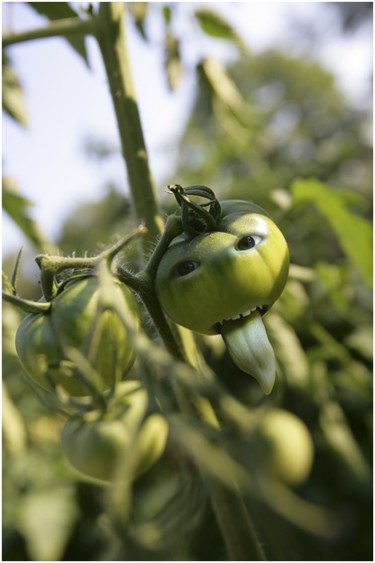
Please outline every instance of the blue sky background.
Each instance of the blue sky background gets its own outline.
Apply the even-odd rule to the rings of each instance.
[[[15,178],[21,193],[35,203],[31,213],[49,239],[56,240],[63,220],[72,213],[78,203],[90,199],[99,199],[103,194],[104,184],[109,181],[126,186],[124,163],[119,153],[100,164],[90,160],[85,156],[84,139],[91,137],[102,139],[115,146],[119,144],[114,115],[99,52],[93,38],[87,41],[91,69],[87,69],[84,63],[63,39],[56,38],[25,43],[11,47],[8,52],[23,85],[28,115],[28,129],[23,129],[5,116],[3,120],[3,174]],[[311,48],[300,33],[303,26],[321,35],[322,41],[316,44],[313,55],[332,71],[353,105],[360,106],[371,103],[370,78],[372,63],[371,24],[367,34],[355,33],[345,38],[336,35],[338,23],[333,14],[323,13],[321,4],[316,2],[272,3],[268,2],[204,3],[178,3],[179,16],[176,20],[176,34],[185,38],[183,56],[187,71],[176,92],[169,93],[162,65],[163,26],[159,6],[151,5],[147,28],[151,41],[146,43],[128,20],[128,43],[146,142],[149,152],[152,170],[158,190],[162,192],[166,184],[171,182],[178,139],[182,133],[194,100],[195,85],[194,64],[207,52],[224,61],[232,60],[237,52],[225,42],[204,37],[194,25],[192,14],[196,7],[209,6],[221,13],[234,25],[253,53],[275,46],[283,47],[290,53],[300,53]],[[16,31],[38,27],[46,21],[23,3],[3,3],[3,31],[11,27]],[[24,242],[22,235],[3,212],[3,251],[17,250]]]

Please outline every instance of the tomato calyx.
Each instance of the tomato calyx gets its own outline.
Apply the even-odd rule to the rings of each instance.
[[[203,233],[217,230],[221,215],[221,206],[213,190],[205,186],[195,185],[184,188],[177,184],[170,184],[167,189],[168,193],[173,194],[180,208],[182,228],[185,234],[189,237],[194,237]],[[199,204],[191,200],[188,196],[195,196],[203,198],[204,202]]]

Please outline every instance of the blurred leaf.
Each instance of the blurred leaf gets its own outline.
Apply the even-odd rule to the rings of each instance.
[[[202,30],[209,36],[221,39],[230,40],[242,50],[247,51],[247,47],[244,42],[231,25],[215,12],[205,9],[199,9],[195,11],[195,16]]]
[[[234,111],[238,110],[242,110],[245,104],[244,100],[234,81],[230,77],[226,69],[218,60],[211,57],[207,57],[201,62],[200,69],[212,89],[214,95]]]
[[[360,354],[365,358],[371,361],[373,357],[373,334],[372,325],[365,326],[358,326],[353,333],[346,338],[345,343],[351,348]]]
[[[290,278],[277,305],[277,309],[284,314],[286,314],[289,321],[291,320],[295,321],[305,318],[306,311],[309,307],[309,298],[306,290],[303,284],[295,279]]]
[[[356,478],[367,481],[371,478],[371,471],[352,433],[341,407],[337,403],[331,402],[323,406],[320,418],[320,424],[325,438],[332,449],[335,453]]]
[[[3,49],[2,64],[2,71],[3,75],[2,80],[2,106],[4,111],[19,124],[25,127],[27,124],[27,116],[21,84],[15,72],[11,66],[9,58]]]
[[[298,527],[312,534],[333,538],[337,533],[339,529],[339,523],[332,510],[306,500],[297,494],[279,481],[270,478],[262,474],[258,476],[257,483],[265,501],[278,513]]]
[[[147,13],[148,9],[148,2],[129,2],[125,5],[132,16],[135,24],[139,32],[144,39],[147,40],[147,36],[146,35],[144,26]]]
[[[26,444],[26,434],[25,425],[21,414],[9,395],[6,384],[3,381],[2,388],[2,428],[3,446],[9,455],[16,456],[24,451]]]
[[[183,74],[183,70],[180,58],[179,42],[171,33],[170,31],[167,31],[165,37],[165,57],[164,64],[166,69],[168,82],[169,87],[171,91],[175,90]]]
[[[178,415],[170,416],[170,429],[172,437],[192,457],[205,473],[217,479],[230,488],[238,486],[246,490],[252,487],[251,481],[245,469],[239,464],[221,447],[217,444],[215,444],[203,435],[202,429],[197,429],[187,423]]]
[[[326,218],[336,235],[344,251],[361,272],[366,283],[372,285],[372,228],[370,222],[350,211],[347,206],[347,196],[337,191],[333,191],[330,187],[314,179],[307,180],[295,180],[292,186],[292,191],[295,202],[309,202],[314,204],[322,215]]]
[[[40,14],[45,16],[52,20],[63,19],[65,18],[76,17],[78,16],[77,12],[67,3],[63,2],[28,2],[28,6],[29,5]]]
[[[317,323],[313,323],[310,327],[311,336],[312,334],[321,345],[320,353],[322,357],[327,359],[334,358],[344,366],[349,364],[352,359],[350,353],[344,344],[337,339],[323,326]]]
[[[45,16],[50,20],[56,20],[70,18],[79,18],[77,13],[68,3],[62,2],[28,2],[29,7],[30,6],[41,15]],[[73,38],[66,38],[66,39],[76,51],[84,60],[88,66],[88,58],[85,43],[85,37],[82,35],[77,35]]]
[[[25,536],[29,551],[33,560],[38,561],[61,561],[64,550],[71,531],[78,515],[74,497],[74,492],[73,488],[64,487],[51,490],[35,491],[26,495],[23,499],[20,509],[18,525],[20,531]]]
[[[350,309],[353,296],[353,287],[348,281],[348,269],[346,265],[330,264],[325,262],[316,263],[316,273],[325,290],[328,294],[328,298],[331,299],[337,311],[343,314],[347,313]]]
[[[3,204],[3,208],[14,221],[28,239],[39,249],[45,249],[47,243],[42,234],[38,225],[29,215],[28,211],[31,206],[31,202],[17,193],[14,180],[6,176],[3,180],[2,192]]]
[[[2,275],[2,285],[3,291],[10,294],[14,294],[14,288],[11,282],[3,270]]]
[[[164,5],[162,11],[165,23],[168,25],[170,24],[171,20],[171,7],[168,5]]]
[[[266,322],[267,332],[269,332],[276,356],[283,366],[285,371],[288,384],[302,388],[307,388],[309,377],[309,371],[307,359],[305,353],[297,336],[292,326],[286,323],[283,318],[275,313],[271,313],[267,318]]]

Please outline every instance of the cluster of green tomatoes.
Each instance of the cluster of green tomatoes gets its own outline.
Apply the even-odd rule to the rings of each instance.
[[[23,368],[36,385],[68,401],[73,413],[67,418],[62,433],[62,448],[73,468],[93,478],[111,482],[125,468],[124,452],[132,451],[131,462],[135,475],[141,475],[160,460],[168,443],[168,424],[161,407],[152,399],[142,382],[132,378],[132,368],[136,355],[136,339],[141,323],[142,291],[137,292],[136,274],[130,288],[119,273],[115,258],[122,243],[93,258],[81,259],[43,255],[36,258],[41,269],[42,299],[37,303],[30,303],[14,295],[8,298],[30,313],[23,319],[16,335],[16,349]],[[282,293],[287,280],[289,265],[288,247],[282,233],[264,210],[252,202],[239,200],[218,201],[211,189],[201,186],[182,187],[175,185],[168,187],[177,200],[178,210],[173,217],[173,232],[165,232],[139,279],[140,284],[147,282],[149,291],[170,323],[176,323],[194,332],[210,335],[221,334],[231,357],[240,369],[256,379],[265,394],[270,393],[275,382],[275,358],[264,327],[262,318]]]

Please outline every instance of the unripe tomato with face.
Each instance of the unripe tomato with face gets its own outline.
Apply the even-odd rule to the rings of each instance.
[[[216,334],[221,332],[221,324],[225,320],[248,316],[253,310],[258,309],[263,315],[278,298],[283,290],[287,280],[289,265],[289,256],[287,244],[281,232],[275,224],[261,208],[253,203],[239,200],[220,201],[222,214],[216,230],[188,238],[183,235],[175,239],[165,253],[159,265],[156,278],[156,289],[163,310],[173,321],[194,331],[206,334]]]
[[[196,232],[193,236],[182,235],[174,239],[160,261],[156,276],[156,291],[164,312],[175,322],[198,333],[209,334],[221,334],[232,358],[238,367],[255,378],[266,395],[271,392],[275,381],[276,365],[274,354],[261,318],[280,296],[286,283],[289,269],[289,254],[287,244],[280,230],[262,208],[251,202],[239,200],[220,201],[221,211],[220,219],[216,220],[215,227],[201,234]]]
[[[97,383],[101,391],[107,390],[114,382],[120,381],[130,369],[134,361],[134,348],[131,342],[129,333],[115,312],[110,310],[99,311],[99,279],[93,275],[70,280],[66,283],[61,291],[52,301],[50,310],[45,313],[28,314],[21,323],[16,334],[16,347],[19,358],[25,370],[32,379],[46,390],[50,390],[59,385],[74,397],[88,395],[89,391],[82,381],[76,365],[68,357],[65,351],[69,347],[78,350],[88,361],[91,366],[98,374]],[[131,291],[113,277],[113,291],[118,301],[123,303],[133,314],[135,328],[139,323],[139,312],[138,305]]]
[[[98,411],[92,411],[82,415],[73,416],[66,421],[61,434],[61,443],[65,457],[74,469],[86,476],[98,480],[108,482],[121,478],[121,472],[126,470],[126,464],[130,461],[132,465],[133,476],[137,477],[146,472],[157,462],[164,452],[168,435],[168,425],[166,420],[159,412],[148,413],[148,400],[146,390],[135,381],[128,381],[121,384],[121,391],[119,399],[105,415]]]

